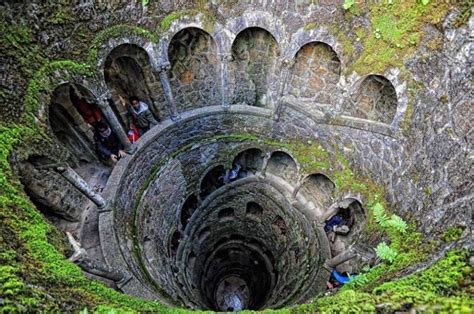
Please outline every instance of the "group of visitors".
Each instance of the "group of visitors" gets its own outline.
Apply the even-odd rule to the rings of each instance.
[[[94,138],[96,150],[100,157],[108,162],[116,163],[121,158],[125,156],[124,145],[106,122],[98,106],[87,101],[83,98],[77,95],[74,89],[70,89],[70,100],[86,122],[94,128]],[[148,105],[135,96],[131,96],[127,108],[127,125],[129,129],[128,136],[130,142],[134,142],[145,133],[158,123],[153,114],[150,110]]]
[[[129,99],[130,103],[128,107],[128,117],[127,122],[129,129],[128,135],[129,139],[132,143],[134,142],[145,133],[158,123],[146,103],[134,96]],[[105,159],[110,160],[114,163],[118,161],[120,158],[125,156],[124,145],[106,123],[101,121],[102,122],[94,124],[95,132],[95,136],[96,148],[100,156]]]

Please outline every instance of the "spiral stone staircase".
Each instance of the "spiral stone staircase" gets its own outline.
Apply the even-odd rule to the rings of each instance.
[[[344,267],[345,271],[357,273],[366,265],[374,263],[373,249],[377,242],[366,229],[368,222],[367,202],[369,198],[383,199],[403,214],[421,205],[422,192],[406,172],[424,152],[413,154],[405,136],[403,123],[409,111],[407,82],[397,67],[369,75],[347,74],[346,65],[349,60],[336,36],[324,28],[297,27],[268,11],[249,9],[209,27],[203,14],[179,16],[156,40],[138,30],[108,37],[95,46],[92,74],[84,75],[70,71],[55,71],[49,79],[55,87],[52,93],[43,95],[37,121],[45,122],[58,150],[64,153],[64,163],[52,164],[42,156],[31,156],[20,171],[25,190],[35,204],[59,227],[74,234],[70,238],[76,250],[75,260],[88,274],[129,295],[159,301],[165,305],[222,311],[248,309],[280,308],[304,303],[325,291],[332,270]],[[94,150],[92,127],[84,120],[71,99],[72,92],[96,106],[125,147],[127,155],[112,166],[103,162]],[[159,122],[135,143],[129,143],[126,104],[131,94],[146,102]],[[354,220],[349,233],[330,239],[324,229],[325,222],[341,209],[348,209]],[[454,202],[446,201],[431,226],[423,226],[426,231],[436,227]],[[226,183],[222,177],[237,165],[241,166],[236,177]]]

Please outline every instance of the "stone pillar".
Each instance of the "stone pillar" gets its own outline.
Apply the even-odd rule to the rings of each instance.
[[[232,57],[230,53],[222,53],[224,54],[220,54],[221,68],[220,67],[221,85],[221,104],[224,109],[229,109],[230,107],[230,102],[228,98],[229,73],[228,72],[228,64],[231,60]]]
[[[157,73],[158,73],[163,90],[170,114],[170,116],[173,121],[177,121],[181,118],[178,112],[176,104],[173,95],[172,91],[167,72],[171,69],[170,62],[166,62],[161,64],[157,68]]]
[[[291,69],[294,63],[294,59],[287,59],[285,58],[282,62],[282,68],[280,77],[282,78],[279,86],[277,104],[275,110],[274,119],[275,121],[279,121],[283,108],[283,104],[282,97],[285,96],[287,88],[288,82],[291,78]]]
[[[82,248],[80,243],[68,232],[66,232],[69,241],[74,250],[74,254],[68,259],[75,263],[82,269],[87,272],[116,282],[117,286],[120,288],[129,280],[131,279],[130,275],[117,270],[112,269],[108,266],[101,262],[96,260],[92,261],[89,256],[85,249]]]
[[[101,209],[105,208],[107,205],[106,201],[87,184],[72,168],[68,167],[63,167],[61,166],[54,169],[59,173],[69,182],[76,188],[81,192]]]
[[[106,96],[104,96],[97,100],[97,102],[108,123],[110,127],[117,136],[125,148],[125,151],[129,154],[133,154],[135,148],[130,142],[123,128],[112,109],[109,104]]]
[[[339,211],[340,206],[341,206],[339,202],[336,202],[331,205],[326,210],[323,214],[321,218],[322,221],[325,221],[334,215]]]
[[[266,177],[266,173],[268,162],[271,156],[271,155],[270,151],[269,153],[266,153],[263,160],[261,173],[260,174],[262,178],[264,178]]]
[[[353,249],[349,248],[350,249],[346,250],[332,258],[325,261],[324,266],[326,268],[330,270],[343,263],[357,256],[357,254]]]

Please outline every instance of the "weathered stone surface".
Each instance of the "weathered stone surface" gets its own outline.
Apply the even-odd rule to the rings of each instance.
[[[402,69],[388,69],[383,73],[366,76],[347,72],[347,64],[362,53],[362,42],[355,42],[354,28],[369,28],[371,17],[366,14],[355,15],[342,27],[334,27],[333,20],[348,20],[339,3],[328,1],[249,1],[200,3],[199,12],[172,11],[194,8],[192,1],[152,1],[145,7],[138,1],[114,1],[81,1],[69,7],[60,2],[51,5],[51,10],[38,2],[5,4],[6,24],[19,20],[27,29],[18,46],[36,46],[15,56],[2,49],[1,82],[3,105],[0,109],[1,121],[18,121],[25,108],[23,100],[27,81],[47,61],[68,59],[91,63],[93,75],[87,76],[57,69],[39,85],[38,108],[27,108],[56,144],[70,154],[64,158],[72,167],[97,162],[91,128],[73,107],[65,90],[69,84],[79,87],[88,100],[95,101],[111,94],[118,119],[125,125],[124,103],[129,96],[136,94],[150,105],[161,123],[138,140],[136,155],[124,157],[115,167],[103,196],[111,202],[110,210],[99,213],[99,229],[106,262],[114,268],[130,271],[134,278],[122,289],[128,293],[191,307],[214,307],[206,298],[213,290],[201,282],[201,278],[215,280],[204,268],[218,268],[218,262],[207,262],[206,257],[225,235],[231,235],[227,240],[258,254],[257,263],[269,263],[279,274],[260,278],[264,288],[273,287],[269,296],[262,296],[264,306],[278,306],[300,302],[314,296],[329,274],[317,268],[325,256],[341,252],[331,247],[317,222],[321,212],[339,195],[328,186],[314,190],[317,183],[307,187],[302,179],[312,175],[285,158],[271,158],[274,151],[259,141],[249,140],[222,141],[217,136],[232,134],[303,143],[317,140],[333,159],[337,151],[347,159],[356,176],[367,177],[382,187],[393,212],[416,221],[421,231],[437,238],[450,226],[470,226],[474,176],[472,164],[474,138],[471,76],[473,19],[457,28],[452,26],[452,14],[436,27],[430,25],[426,40],[439,39],[441,43],[433,52],[424,43]],[[20,173],[26,190],[35,203],[68,220],[80,221],[84,201],[77,191],[44,169],[27,166]],[[254,169],[257,181],[238,187],[239,181],[212,191],[216,172],[233,168],[234,158],[246,148],[260,149],[265,156],[260,174]],[[96,33],[106,30],[101,36],[107,37],[108,27],[123,24],[144,29],[114,34],[88,49]],[[172,97],[183,118],[174,122],[168,120]],[[252,261],[240,253],[227,251],[227,259],[243,259],[242,265],[249,268]],[[169,70],[169,87],[158,74]],[[187,202],[187,219],[181,219],[183,205]],[[161,291],[153,290],[150,280],[159,284]],[[256,203],[249,215],[246,210],[250,202]],[[254,237],[265,244],[250,243]],[[226,258],[218,257],[216,261],[228,263]],[[150,274],[143,273],[141,261]],[[332,167],[326,177],[331,182]],[[94,252],[101,253],[94,241]]]

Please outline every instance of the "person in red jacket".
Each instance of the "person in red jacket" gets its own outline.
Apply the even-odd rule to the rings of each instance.
[[[97,105],[88,102],[76,94],[73,87],[70,87],[70,98],[72,103],[81,115],[87,124],[94,126],[98,122],[103,120],[102,113]]]

